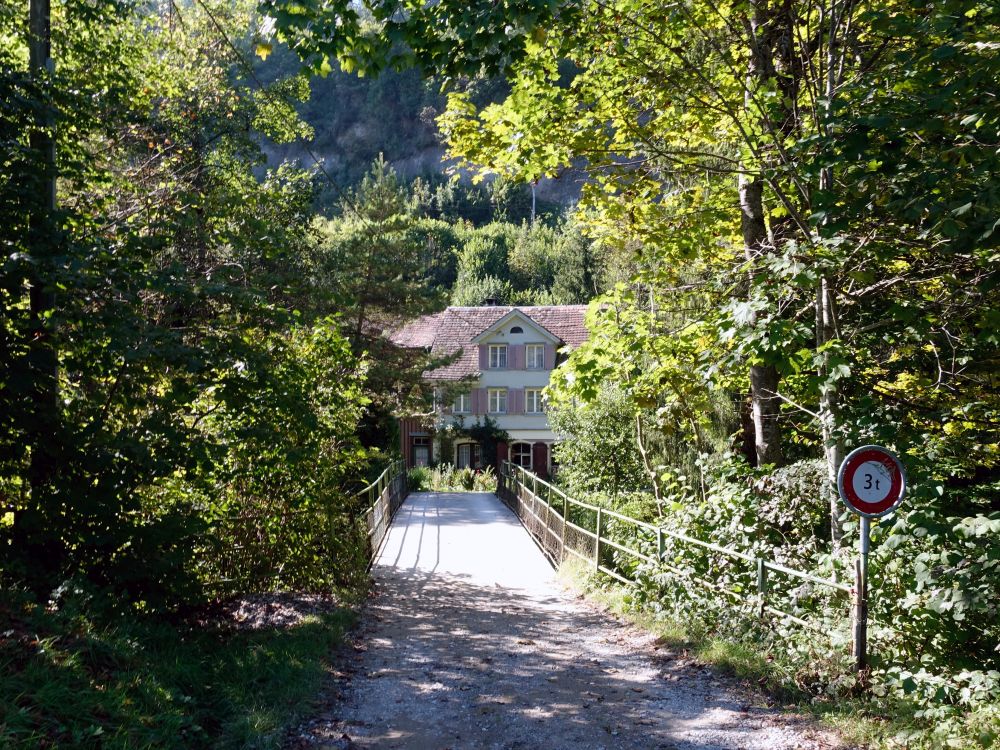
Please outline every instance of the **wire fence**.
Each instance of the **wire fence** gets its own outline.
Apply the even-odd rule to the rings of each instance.
[[[699,539],[569,497],[555,486],[515,464],[504,462],[498,477],[498,496],[515,513],[554,565],[574,557],[626,585],[637,585],[641,578],[669,578],[683,586],[700,586],[742,608],[754,610],[760,616],[772,616],[804,628],[848,639],[853,586],[807,573],[770,560]],[[837,633],[832,633],[829,619],[820,613],[839,612]]]

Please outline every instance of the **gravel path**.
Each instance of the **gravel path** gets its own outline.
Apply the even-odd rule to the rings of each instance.
[[[552,570],[513,514],[490,493],[417,493],[401,508],[374,571],[378,592],[368,610],[354,661],[343,676],[343,696],[298,739],[304,744],[329,748],[524,749],[715,748],[764,749],[838,747],[836,739],[803,720],[751,704],[710,672],[676,655],[658,651],[652,637],[597,611],[559,586]]]

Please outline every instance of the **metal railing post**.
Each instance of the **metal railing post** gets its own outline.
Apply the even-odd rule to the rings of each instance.
[[[595,571],[600,569],[601,541],[601,537],[603,518],[602,509],[598,507],[597,512],[596,532],[595,555]]]
[[[563,508],[562,517],[561,540],[560,563],[566,560],[566,540],[568,520],[568,498],[563,494]]]
[[[768,586],[767,577],[767,569],[764,561],[761,557],[756,560],[757,568],[757,589],[760,600],[759,609],[760,616],[764,616],[765,610]]]

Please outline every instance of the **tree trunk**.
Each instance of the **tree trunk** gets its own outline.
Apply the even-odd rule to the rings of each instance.
[[[840,508],[837,488],[837,477],[842,459],[843,449],[837,429],[839,420],[839,393],[835,383],[826,382],[829,375],[828,354],[824,352],[821,356],[819,371],[822,390],[820,396],[819,413],[827,467],[828,481],[827,491],[830,510],[831,538],[834,548],[839,546],[842,533],[839,523]],[[822,349],[823,345],[836,338],[835,312],[828,279],[824,277],[818,282],[816,306],[816,330],[817,348]]]
[[[776,146],[762,143],[759,154],[760,163],[754,168],[744,163],[739,179],[739,196],[741,211],[741,228],[745,256],[748,264],[749,290],[751,298],[757,281],[756,267],[761,256],[773,251],[773,242],[769,240],[763,205],[763,181],[761,174],[768,166],[765,162]],[[779,465],[782,461],[780,437],[778,388],[780,376],[775,366],[770,364],[753,364],[750,368],[750,391],[754,430],[754,443],[758,466],[766,464]],[[771,11],[767,0],[751,0],[750,37],[750,52],[745,85],[744,106],[748,115],[763,120],[767,117],[756,110],[759,103],[754,98],[755,93],[777,75],[774,62],[775,48],[779,26],[776,22],[779,14]],[[788,127],[788,117],[778,123],[782,130]]]
[[[660,489],[660,485],[658,476],[649,459],[645,444],[645,436],[642,421],[642,413],[636,413],[636,436],[637,444],[643,463],[646,473],[652,484],[657,510],[657,516],[663,517],[663,501]]]
[[[780,376],[774,365],[753,365],[750,369],[753,420],[755,432],[755,447],[758,467],[766,464],[779,465],[784,461],[780,441],[779,409],[780,403],[777,394]]]
[[[780,438],[780,428],[778,420],[780,403],[777,395],[780,376],[774,365],[755,364],[750,366],[750,392],[754,431],[754,444],[758,466],[769,464],[779,465],[782,461]],[[767,235],[763,212],[762,193],[763,186],[760,179],[741,173],[739,181],[739,190],[741,209],[741,225],[745,254],[750,267],[749,272],[751,291],[755,282],[754,265],[758,257],[766,252]]]
[[[756,432],[753,421],[752,402],[748,391],[745,397],[740,398],[739,414],[741,429],[741,438],[739,444],[740,451],[750,466],[757,467],[756,440],[755,436]]]
[[[41,566],[57,564],[54,549],[38,547],[49,533],[45,519],[59,457],[58,363],[49,317],[55,306],[54,294],[48,277],[51,273],[51,259],[58,254],[58,230],[55,223],[56,187],[54,123],[49,100],[39,110],[38,122],[29,136],[29,146],[39,157],[38,176],[33,180],[29,220],[30,247],[36,263],[29,279],[29,304],[31,331],[27,361],[31,379],[32,417],[27,437],[31,457],[27,476],[30,489],[30,506],[15,518],[18,542],[37,550],[31,556],[41,555],[37,562]],[[50,0],[31,0],[29,6],[29,67],[32,77],[41,85],[51,72],[50,43]],[[48,91],[48,83],[39,86],[40,90]]]
[[[839,393],[836,383],[829,381],[829,355],[824,346],[838,337],[834,299],[830,279],[825,275],[818,280],[815,315],[816,345],[820,353],[819,373],[822,391],[820,395],[819,412],[828,476],[827,492],[830,511],[831,539],[834,550],[839,547],[842,536],[842,530],[839,523],[840,507],[837,489],[837,477],[843,457],[843,447],[838,430],[839,420]],[[824,91],[825,95],[824,112],[829,117],[836,93],[839,52],[838,26],[844,18],[836,12],[838,4],[834,3],[823,11],[829,23],[826,49]],[[833,191],[833,169],[826,167],[821,170],[819,187],[824,191]],[[830,137],[829,130],[824,126],[825,134]],[[849,13],[849,7],[842,10]]]

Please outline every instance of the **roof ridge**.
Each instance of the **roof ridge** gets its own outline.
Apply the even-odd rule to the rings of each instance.
[[[535,309],[553,309],[555,310],[573,308],[585,308],[589,306],[589,303],[575,303],[573,304],[545,305],[494,305],[472,306],[453,306],[449,305],[442,313],[450,310],[457,311],[474,310],[478,311],[491,310]]]
[[[551,336],[556,340],[562,342],[563,338],[550,329],[534,317],[527,311],[534,308],[524,308],[512,306],[497,318],[480,329],[475,335],[472,340],[484,335],[487,331],[496,327],[503,321],[511,317],[515,312],[528,319],[532,325],[536,326],[544,332]],[[505,309],[498,306],[494,309]]]
[[[419,323],[406,333],[408,340],[401,337],[395,338],[404,346],[408,344],[426,347],[435,355],[456,355],[457,359],[424,375],[429,378],[451,380],[471,375],[478,371],[478,353],[472,339],[515,311],[540,330],[548,333],[556,340],[575,348],[587,339],[585,316],[588,304],[571,305],[449,306],[443,310],[420,317]]]

